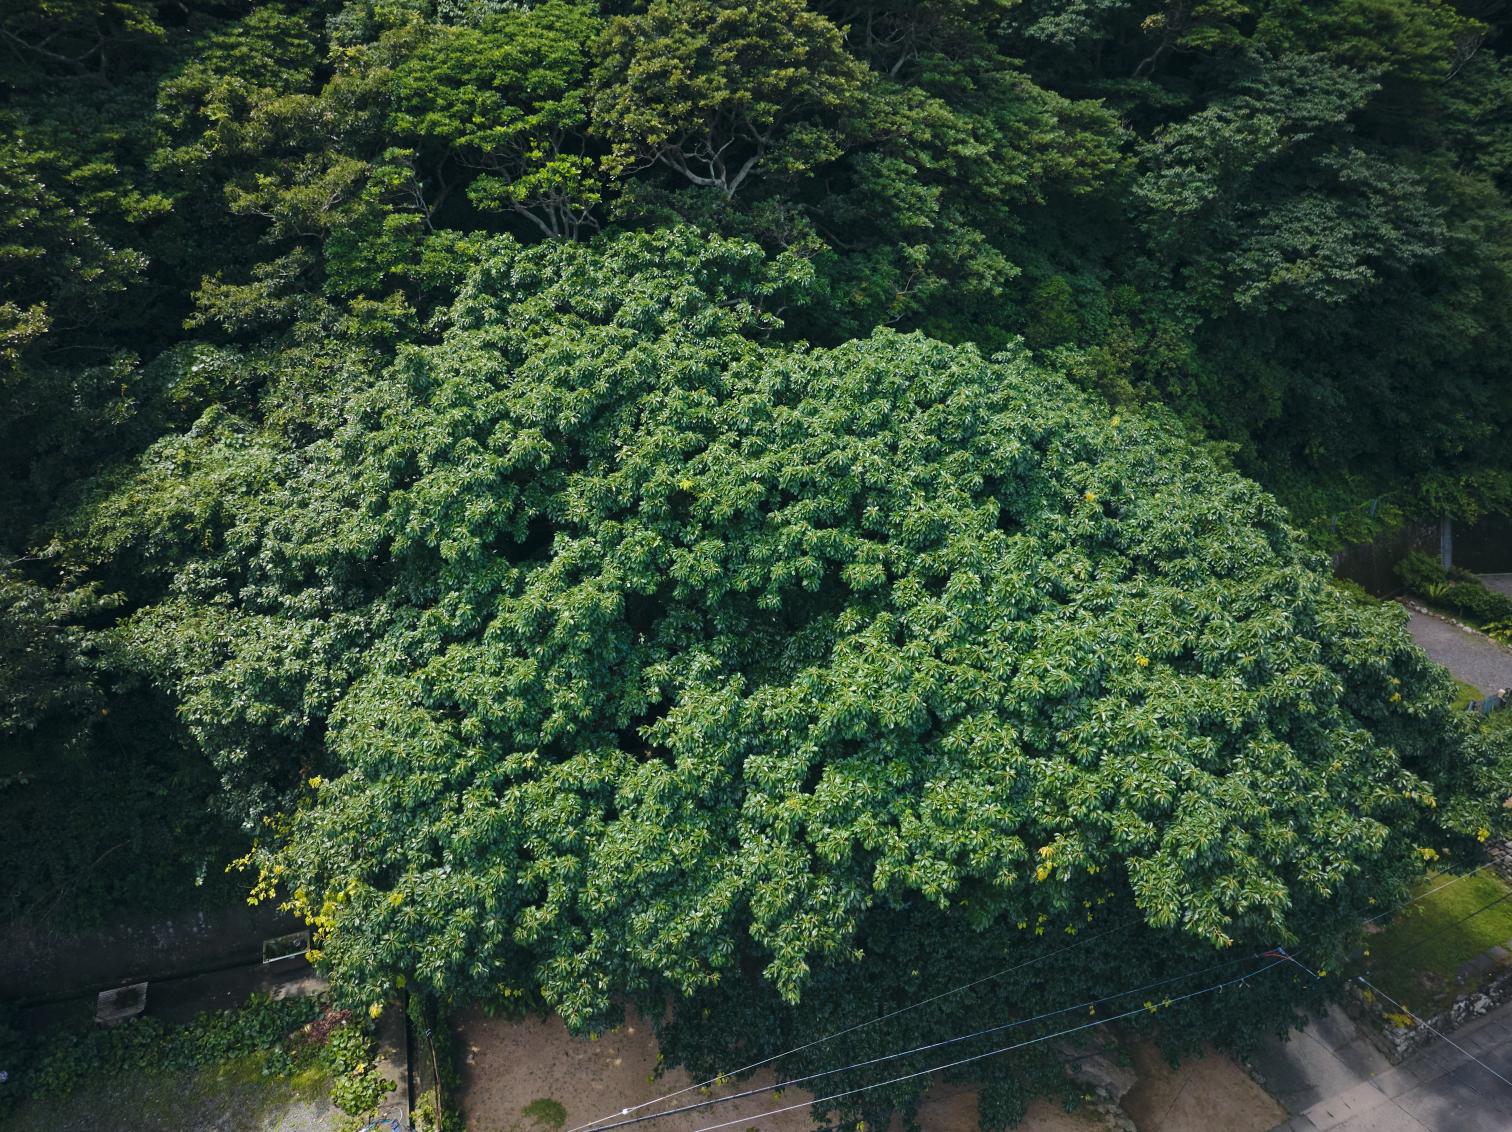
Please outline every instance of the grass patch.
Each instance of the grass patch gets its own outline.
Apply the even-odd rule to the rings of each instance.
[[[1453,703],[1454,710],[1464,710],[1471,701],[1478,701],[1484,699],[1484,693],[1474,686],[1460,679],[1452,677],[1455,690],[1455,697]]]
[[[1424,1018],[1445,1008],[1466,988],[1455,981],[1461,965],[1512,938],[1512,890],[1497,876],[1488,870],[1448,885],[1402,910],[1384,931],[1367,935],[1358,970],[1390,996]],[[1419,886],[1415,895],[1443,886],[1453,878],[1434,873]]]
[[[522,1115],[542,1127],[553,1130],[561,1129],[565,1125],[566,1111],[562,1103],[552,1098],[539,1098],[532,1101],[523,1108]]]

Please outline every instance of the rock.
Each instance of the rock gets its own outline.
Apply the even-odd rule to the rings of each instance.
[[[1120,1065],[1108,1057],[1101,1054],[1083,1058],[1073,1067],[1073,1074],[1076,1079],[1091,1086],[1115,1102],[1119,1101],[1136,1084],[1137,1076],[1132,1067]]]

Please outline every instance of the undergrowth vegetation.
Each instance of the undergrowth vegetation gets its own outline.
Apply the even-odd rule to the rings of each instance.
[[[279,999],[255,995],[237,1009],[202,1013],[186,1025],[167,1025],[149,1016],[139,1016],[105,1028],[55,1029],[28,1043],[12,1030],[10,1042],[1,1048],[9,1075],[0,1092],[12,1101],[61,1097],[100,1080],[124,1074],[146,1075],[196,1069],[244,1061],[262,1076],[327,1080],[333,1104],[353,1115],[371,1111],[391,1085],[376,1070],[376,1045],[368,1028],[345,1010],[334,1010],[324,997],[292,996]]]

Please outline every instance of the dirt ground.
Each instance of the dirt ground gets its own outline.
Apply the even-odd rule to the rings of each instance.
[[[564,1131],[687,1087],[691,1080],[680,1070],[650,1081],[658,1053],[648,1025],[632,1014],[623,1028],[592,1043],[571,1038],[558,1018],[512,1022],[473,1012],[458,1020],[464,1079],[459,1101],[470,1132],[554,1132],[551,1126],[523,1112],[533,1101],[555,1101],[565,1108]],[[733,1132],[744,1132],[744,1119],[775,1108],[799,1106],[761,1121],[761,1132],[809,1132],[809,1094],[793,1088],[776,1100],[769,1091],[710,1110],[689,1113],[655,1122],[655,1132],[692,1132],[734,1120]],[[926,1132],[977,1132],[975,1093],[965,1089],[937,1088],[921,1108],[920,1121]],[[1020,1129],[1024,1132],[1089,1132],[1102,1126],[1086,1111],[1070,1114],[1050,1103],[1037,1103]],[[755,1079],[714,1092],[735,1092],[772,1083],[772,1076],[758,1074]],[[699,1099],[691,1092],[657,1107],[671,1107]]]
[[[459,1019],[464,1080],[460,1101],[469,1132],[549,1132],[522,1113],[533,1100],[553,1100],[565,1107],[565,1130],[687,1087],[692,1081],[682,1070],[651,1081],[658,1053],[649,1025],[631,1011],[621,1029],[589,1042],[571,1038],[560,1019],[509,1021],[474,1012]],[[656,1132],[686,1132],[790,1104],[805,1105],[762,1123],[767,1132],[806,1132],[811,1128],[806,1103],[810,1094],[790,1089],[777,1101],[767,1092],[724,1106],[655,1122]],[[759,1076],[715,1093],[741,1091],[771,1083],[772,1076]],[[695,1092],[666,1102],[670,1106],[700,1099]]]
[[[1231,1058],[1210,1051],[1200,1059],[1185,1061],[1175,1070],[1151,1043],[1138,1043],[1128,1047],[1139,1079],[1121,1103],[1142,1132],[1268,1132],[1287,1118],[1286,1111]]]

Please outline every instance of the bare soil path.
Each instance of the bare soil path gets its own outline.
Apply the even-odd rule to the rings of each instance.
[[[1198,1059],[1184,1061],[1173,1069],[1152,1043],[1139,1043],[1129,1048],[1139,1079],[1121,1103],[1142,1132],[1267,1132],[1286,1118],[1286,1111],[1231,1058],[1211,1050]]]
[[[652,1080],[659,1054],[650,1027],[631,1011],[624,1026],[591,1042],[572,1038],[558,1017],[512,1021],[474,1011],[463,1016],[456,1022],[464,1074],[460,1102],[470,1132],[549,1132],[549,1126],[524,1111],[535,1102],[562,1105],[564,1130],[689,1086],[691,1079],[680,1070]],[[790,1089],[777,1100],[768,1092],[710,1111],[692,1113],[655,1122],[655,1132],[689,1132],[709,1124],[809,1100],[809,1094]],[[765,1132],[806,1132],[811,1126],[807,1106],[762,1122]],[[772,1077],[758,1077],[716,1092],[730,1093],[771,1082]],[[695,1093],[668,1104],[698,1100]]]

